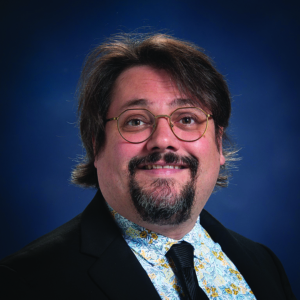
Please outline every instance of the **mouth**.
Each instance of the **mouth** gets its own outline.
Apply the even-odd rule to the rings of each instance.
[[[137,171],[143,171],[150,172],[147,174],[156,175],[170,176],[179,172],[180,174],[184,170],[190,170],[192,178],[196,176],[198,168],[198,161],[195,157],[191,156],[180,156],[173,153],[169,153],[163,154],[156,152],[147,156],[138,158],[138,157],[132,158],[128,165],[128,169],[131,176],[134,176]]]
[[[179,166],[167,165],[163,166],[159,165],[147,165],[141,168],[144,169],[148,170],[155,169],[183,169],[183,167]]]
[[[157,163],[153,164],[149,163],[147,164],[143,164],[138,166],[138,169],[144,170],[161,169],[184,169],[188,168],[188,167],[182,164],[175,164]]]

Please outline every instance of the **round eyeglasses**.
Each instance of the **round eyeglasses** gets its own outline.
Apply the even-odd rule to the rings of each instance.
[[[124,111],[117,117],[107,119],[106,122],[114,120],[117,120],[117,124],[118,130],[123,139],[131,143],[141,143],[149,139],[154,132],[157,126],[157,118],[166,118],[173,133],[180,141],[193,142],[201,138],[206,132],[208,125],[208,120],[212,115],[208,114],[198,107],[183,107],[177,109],[171,113],[171,115],[155,115],[146,109],[128,109]]]

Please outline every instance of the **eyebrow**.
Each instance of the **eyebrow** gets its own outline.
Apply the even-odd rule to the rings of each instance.
[[[152,104],[153,103],[146,99],[132,99],[125,103],[121,108],[121,110],[124,110],[129,108],[138,106],[139,107],[146,107]],[[175,98],[169,105],[170,107],[183,106],[195,106],[195,102],[197,101],[187,98]]]
[[[126,109],[134,106],[145,107],[151,103],[148,100],[144,99],[134,99],[130,100],[123,105],[122,104],[121,110],[125,110]]]
[[[177,98],[175,99],[171,102],[169,106],[173,107],[180,106],[195,106],[196,101],[188,98]]]

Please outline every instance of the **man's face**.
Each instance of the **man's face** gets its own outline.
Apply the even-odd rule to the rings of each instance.
[[[116,211],[128,219],[141,225],[155,223],[159,225],[176,225],[190,220],[194,222],[204,206],[214,187],[219,173],[220,165],[226,163],[221,148],[217,149],[214,122],[210,119],[206,133],[202,138],[194,142],[186,142],[178,140],[171,131],[167,118],[158,118],[156,131],[148,140],[139,144],[132,144],[123,139],[117,130],[117,121],[111,121],[107,123],[105,128],[106,140],[105,146],[97,156],[94,164],[97,170],[99,185],[105,199]],[[181,95],[168,74],[162,70],[156,70],[147,66],[140,66],[128,69],[121,74],[116,81],[107,118],[116,117],[129,108],[144,108],[149,110],[155,115],[169,115],[176,109],[183,106],[193,106],[188,96]]]

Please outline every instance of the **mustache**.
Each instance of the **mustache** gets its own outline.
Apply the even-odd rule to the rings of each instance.
[[[158,152],[155,152],[143,157],[133,157],[130,161],[128,165],[128,169],[131,176],[135,176],[134,175],[139,165],[144,164],[153,164],[161,160],[165,162],[166,164],[177,163],[182,163],[187,167],[190,169],[192,178],[196,177],[199,165],[199,162],[197,158],[191,155],[187,156],[180,156],[172,152],[162,154]]]

